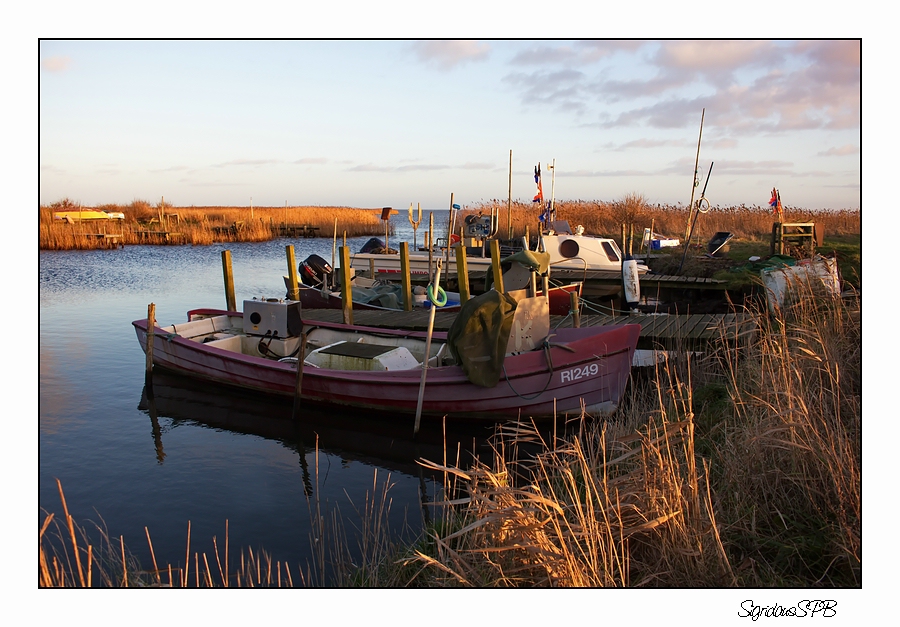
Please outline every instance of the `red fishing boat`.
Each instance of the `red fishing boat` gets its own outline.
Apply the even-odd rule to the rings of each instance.
[[[546,298],[516,300],[493,290],[467,302],[448,332],[431,334],[406,330],[374,328],[302,320],[300,302],[272,299],[244,301],[244,312],[205,309],[190,311],[186,322],[153,329],[152,365],[187,376],[277,395],[294,396],[299,386],[301,401],[398,414],[415,414],[421,392],[421,416],[499,420],[519,417],[541,419],[582,414],[601,415],[612,411],[619,402],[629,376],[640,327],[633,324],[599,327],[550,329]],[[147,319],[132,322],[142,349],[148,350]]]

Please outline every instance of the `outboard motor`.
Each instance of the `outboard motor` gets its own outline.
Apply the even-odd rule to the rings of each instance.
[[[319,255],[311,254],[298,266],[300,282],[307,286],[316,287],[326,286],[329,283],[328,278],[332,274],[333,270],[329,263]]]

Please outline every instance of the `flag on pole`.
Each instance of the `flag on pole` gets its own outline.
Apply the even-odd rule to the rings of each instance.
[[[541,180],[541,176],[540,163],[534,169],[534,179],[537,186],[537,194],[533,197],[533,202],[543,204],[543,197]]]
[[[779,217],[783,215],[783,209],[779,193],[776,188],[773,188],[771,198],[769,202],[770,206],[773,210],[773,214]]]

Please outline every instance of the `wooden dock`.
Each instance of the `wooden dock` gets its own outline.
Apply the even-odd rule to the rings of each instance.
[[[553,280],[565,283],[583,280],[582,297],[590,299],[608,297],[619,292],[622,286],[622,278],[618,272],[608,271],[576,271],[551,269],[550,275]],[[648,273],[640,277],[641,292],[648,295],[657,293],[661,290],[690,290],[723,291],[728,283],[724,281],[712,278]],[[483,290],[486,272],[482,271],[469,271],[469,285],[476,293]],[[410,277],[413,283],[425,285],[428,281],[428,276],[423,274]],[[376,273],[376,279],[396,280],[396,273]],[[446,277],[452,287],[458,284],[456,274],[451,272]]]
[[[302,224],[287,224],[283,223],[272,227],[274,230],[278,232],[281,237],[295,237],[312,238],[318,236],[319,227]]]
[[[143,230],[141,231],[136,231],[136,234],[140,240],[151,242],[171,242],[181,240],[183,234],[178,232],[162,231]]]
[[[669,346],[682,342],[695,345],[717,340],[724,334],[728,338],[746,337],[755,331],[757,321],[753,315],[742,313],[720,314],[670,315],[666,314],[631,314],[618,316],[606,315],[581,315],[581,327],[600,326],[633,323],[642,325],[638,348],[654,348],[660,345]],[[353,310],[353,322],[357,325],[386,328],[405,328],[422,331],[428,330],[429,311],[423,308],[412,311],[387,311]],[[342,322],[343,311],[339,310],[319,309],[304,309],[302,315],[303,319],[330,322]],[[437,311],[435,315],[434,327],[435,331],[448,331],[457,314]],[[572,317],[551,316],[550,328],[572,327]]]

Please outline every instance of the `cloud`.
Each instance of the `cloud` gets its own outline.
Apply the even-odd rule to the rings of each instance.
[[[859,153],[860,151],[859,147],[854,145],[845,145],[840,147],[833,147],[818,153],[818,156],[845,156]]]
[[[429,65],[433,65],[444,71],[450,70],[459,65],[473,61],[482,61],[486,60],[490,52],[489,44],[468,40],[440,40],[438,41],[421,41],[413,44],[413,49],[420,61]]]
[[[464,164],[456,166],[443,164],[418,164],[397,166],[369,164],[362,164],[347,168],[347,171],[356,172],[369,172],[400,173],[428,171],[435,171],[452,169],[475,170],[491,170],[495,169],[495,165],[486,163],[476,163],[468,162]]]
[[[642,126],[667,129],[695,127],[702,109],[707,108],[707,121],[729,135],[736,136],[816,129],[841,130],[858,129],[860,122],[860,41],[808,41],[798,42],[705,40],[689,41],[580,42],[528,48],[515,56],[512,63],[519,65],[556,65],[554,71],[516,72],[505,76],[503,81],[517,91],[523,105],[548,107],[593,117],[579,124],[604,129],[619,126]]]
[[[158,169],[154,169],[148,170],[152,173],[156,174],[170,172],[178,172],[187,171],[191,169],[187,166],[179,165],[181,166],[173,166],[166,168]]]
[[[503,77],[502,81],[522,90],[522,102],[529,105],[552,105],[555,109],[572,111],[579,115],[586,109],[584,86],[585,74],[581,71],[569,69],[554,71],[539,71],[531,73],[513,73]]]
[[[294,161],[291,163],[298,164],[323,164],[327,163],[327,159],[323,157],[315,157],[313,158],[302,158]]]
[[[620,152],[626,151],[632,149],[653,149],[663,147],[686,147],[690,146],[690,142],[683,140],[661,140],[639,139],[619,145],[609,144],[603,147],[604,151],[608,150]]]
[[[41,66],[44,71],[55,73],[62,73],[69,69],[72,62],[71,58],[66,56],[52,56],[46,58],[41,61]]]
[[[589,64],[608,57],[620,51],[633,52],[649,42],[634,40],[589,40],[562,44],[557,46],[547,45],[533,47],[519,52],[511,59],[510,64],[534,66],[556,64]]]
[[[42,173],[60,175],[65,173],[66,171],[58,166],[52,165],[41,165],[40,170]]]
[[[213,167],[240,166],[253,166],[283,163],[281,160],[265,159],[254,160],[244,159],[238,159],[230,161],[214,164]]]

